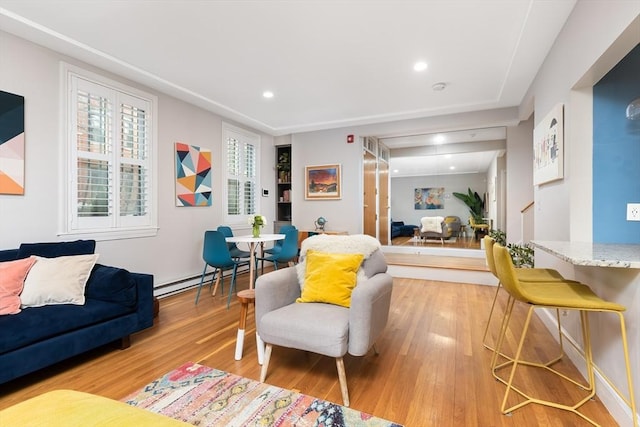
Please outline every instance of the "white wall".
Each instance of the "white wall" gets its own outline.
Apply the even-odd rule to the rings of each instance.
[[[506,225],[505,230],[509,242],[518,242],[522,239],[521,220],[520,211],[534,200],[533,177],[533,117],[519,125],[507,128],[506,168],[507,172],[506,197],[508,202],[506,210]]]
[[[315,228],[314,221],[321,216],[327,219],[326,230],[337,231],[346,231],[350,234],[361,233],[363,228],[362,219],[363,208],[362,169],[362,146],[357,137],[354,143],[346,143],[347,133],[343,130],[329,130],[325,131],[296,134],[291,137],[292,151],[292,222],[299,230],[311,230]],[[341,200],[305,200],[304,175],[306,166],[327,164],[341,164]]]
[[[486,191],[486,174],[457,174],[432,176],[398,177],[391,179],[391,214],[394,221],[403,221],[408,225],[415,225],[420,226],[420,218],[427,216],[458,216],[463,224],[467,224],[470,215],[468,207],[459,199],[451,193],[456,192],[467,194],[469,188],[481,195]],[[441,187],[445,188],[444,209],[432,210],[414,210],[414,188],[429,188],[431,187]]]
[[[578,2],[575,8],[527,94],[527,98],[534,100],[536,123],[558,102],[565,105],[565,179],[535,188],[535,240],[559,240],[590,241],[592,216],[591,195],[592,170],[590,158],[592,141],[591,132],[590,91],[588,87],[593,85],[627,53],[640,42],[640,2],[600,0]],[[536,263],[537,267],[556,267],[569,278],[574,278],[588,284],[600,296],[620,303],[628,307],[625,316],[628,330],[636,399],[640,396],[640,326],[640,270],[573,266],[541,251],[536,251]],[[614,319],[603,314],[590,315],[596,365],[622,390],[627,390],[619,335]],[[605,384],[599,383],[599,397],[621,425],[631,425],[631,420],[624,406],[614,397]],[[577,317],[571,316],[563,319],[563,324],[575,339],[580,343]]]
[[[74,237],[59,238],[57,234],[59,205],[64,183],[57,181],[61,171],[64,142],[61,137],[60,64],[62,60],[157,95],[158,99],[158,209],[159,232],[156,237],[98,242],[96,252],[100,254],[99,263],[124,267],[132,271],[154,274],[156,286],[198,275],[202,272],[202,239],[205,230],[217,227],[222,221],[222,156],[221,135],[222,118],[204,110],[66,57],[4,32],[0,32],[0,50],[3,64],[0,68],[0,89],[25,96],[25,196],[0,195],[0,249],[16,248],[22,242],[70,240]],[[174,199],[174,144],[176,140],[212,149],[213,187],[213,207],[176,207]],[[261,172],[262,186],[271,189],[269,197],[259,199],[262,204],[261,213],[273,220],[275,208],[275,182],[273,137],[261,134],[263,168]]]

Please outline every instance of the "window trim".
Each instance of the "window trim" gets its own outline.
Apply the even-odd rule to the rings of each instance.
[[[158,98],[154,95],[71,64],[60,62],[61,114],[60,158],[59,167],[61,203],[59,205],[59,227],[58,236],[70,236],[76,238],[86,238],[98,240],[112,240],[143,237],[151,237],[157,235],[158,228],[158,163],[157,159],[158,147],[157,126]],[[148,127],[150,140],[149,148],[149,195],[151,199],[149,205],[149,224],[135,226],[119,226],[108,230],[72,229],[71,225],[75,210],[71,203],[74,198],[73,175],[76,170],[74,148],[76,141],[75,129],[71,127],[72,119],[71,114],[77,110],[72,106],[76,101],[75,94],[72,89],[72,77],[77,77],[93,84],[104,86],[112,90],[148,101],[150,106],[149,123]]]
[[[260,135],[223,121],[222,124],[222,136],[221,140],[222,164],[223,171],[222,176],[223,212],[224,223],[232,225],[241,225],[248,226],[247,220],[251,215],[246,214],[236,215],[232,215],[228,214],[228,190],[227,181],[229,177],[228,172],[228,162],[227,137],[229,132],[240,135],[240,136],[249,140],[253,140],[256,149],[255,160],[256,164],[255,179],[256,188],[255,203],[256,214],[261,213],[261,201],[259,183],[260,185],[261,161],[261,137]]]

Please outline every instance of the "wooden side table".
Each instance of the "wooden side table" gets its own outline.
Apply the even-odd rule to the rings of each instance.
[[[418,227],[414,227],[413,231],[414,233],[414,245],[416,245],[420,242],[421,242],[420,232],[420,228]]]
[[[467,235],[466,234],[466,224],[462,224],[461,223],[459,232],[458,234],[463,236],[466,240]]]
[[[255,308],[255,289],[248,289],[237,292],[237,297],[241,305],[240,317],[239,322],[236,341],[235,360],[242,360],[244,340],[246,325],[246,321],[249,305],[253,304]],[[264,345],[259,336],[256,327],[256,339],[258,362],[261,366],[264,358]]]
[[[317,230],[299,230],[298,239],[298,247],[301,248],[302,241],[311,236],[318,234],[341,235],[348,235],[348,231],[339,231]]]

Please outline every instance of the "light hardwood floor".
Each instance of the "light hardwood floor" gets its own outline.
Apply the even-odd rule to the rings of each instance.
[[[372,352],[364,357],[344,357],[352,407],[409,426],[578,426],[587,424],[577,416],[558,410],[530,404],[507,417],[498,411],[505,387],[493,379],[489,368],[491,353],[482,347],[482,334],[489,307],[495,291],[494,287],[408,279],[395,279],[390,317],[386,330],[377,344],[380,354],[376,356]],[[69,388],[120,399],[188,360],[254,379],[259,378],[253,327],[247,330],[244,358],[240,361],[233,360],[239,306],[236,301],[226,310],[226,298],[202,294],[198,305],[194,306],[195,290],[161,299],[160,312],[154,327],[132,336],[132,347],[123,351],[109,348],[100,349],[7,384],[0,385],[0,409],[52,389]],[[289,349],[274,348],[267,378],[268,383],[339,403],[341,399],[335,364],[332,359]],[[575,399],[582,393],[574,387],[541,373],[531,371],[520,377],[524,384],[544,396],[564,396]],[[529,354],[530,358],[551,356],[555,341],[536,318]],[[617,425],[598,400],[583,406],[586,414],[606,426]],[[247,288],[247,274],[240,275],[239,288]],[[561,363],[567,371],[576,374],[573,365]],[[522,323],[523,311],[517,310],[517,322]],[[514,346],[514,336],[509,334],[509,345]],[[253,308],[248,323],[253,326]]]

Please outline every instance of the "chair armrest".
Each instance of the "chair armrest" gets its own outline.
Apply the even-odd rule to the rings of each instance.
[[[154,322],[154,304],[153,300],[154,282],[154,276],[150,274],[138,273],[131,272],[130,275],[136,281],[137,298],[136,311],[138,315],[138,330],[140,330],[153,326]]]
[[[349,315],[349,347],[348,351],[351,355],[360,356],[366,354],[384,329],[387,323],[390,307],[393,279],[388,273],[378,273],[367,280],[357,285],[352,294]]]
[[[267,313],[288,305],[293,303],[301,294],[295,266],[282,269],[276,270],[260,276],[256,281],[255,289],[256,299],[255,303],[256,323],[258,324],[263,315]]]

